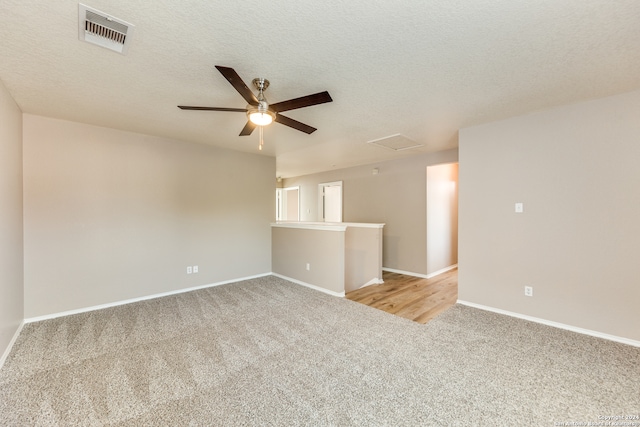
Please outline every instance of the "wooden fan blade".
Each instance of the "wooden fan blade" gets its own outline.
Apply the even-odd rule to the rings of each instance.
[[[219,71],[240,94],[244,98],[248,104],[253,105],[258,105],[258,101],[256,97],[239,76],[234,69],[228,67],[220,66],[215,65]]]
[[[272,104],[268,107],[275,112],[281,112],[290,110],[297,109],[320,104],[330,102],[332,102],[332,99],[328,92],[324,91],[319,93],[314,94]]]
[[[249,121],[248,120],[245,126],[242,130],[239,136],[246,136],[251,135],[256,126],[253,122]]]
[[[277,122],[303,132],[310,134],[317,130],[317,129],[305,124],[277,113],[275,120]]]
[[[180,105],[177,107],[183,110],[190,110],[211,111],[217,111],[238,112],[245,112],[246,114],[246,109],[235,108],[213,107],[188,106],[180,106]]]

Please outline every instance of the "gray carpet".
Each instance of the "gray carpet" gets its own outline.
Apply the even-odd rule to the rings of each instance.
[[[640,413],[640,349],[457,305],[424,326],[344,299],[332,297],[273,277],[263,278],[26,325],[0,373],[0,426],[55,425],[174,426],[267,425],[410,425],[526,425],[549,426],[563,422],[600,422],[601,417]]]

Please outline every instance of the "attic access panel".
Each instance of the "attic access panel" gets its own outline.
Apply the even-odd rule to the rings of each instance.
[[[421,147],[424,145],[416,142],[412,140],[401,134],[397,134],[378,139],[367,141],[368,144],[376,145],[388,149],[396,151],[400,151]]]

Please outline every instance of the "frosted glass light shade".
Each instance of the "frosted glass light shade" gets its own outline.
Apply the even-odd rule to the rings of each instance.
[[[261,126],[269,125],[274,119],[274,114],[269,111],[250,111],[248,114],[250,121],[256,125]]]

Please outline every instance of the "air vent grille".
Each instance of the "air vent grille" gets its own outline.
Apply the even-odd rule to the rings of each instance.
[[[127,36],[127,26],[121,24],[90,11],[86,12],[85,31],[94,35],[106,38],[118,43],[124,44]]]
[[[134,26],[124,21],[82,4],[79,4],[79,38],[84,41],[101,46],[126,55],[129,46],[129,42],[133,33]]]

